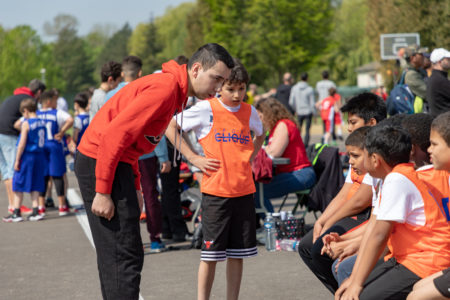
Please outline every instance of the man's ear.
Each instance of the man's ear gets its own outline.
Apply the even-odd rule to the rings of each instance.
[[[192,65],[191,70],[191,71],[193,78],[197,78],[198,75],[202,67],[200,62],[196,62]]]

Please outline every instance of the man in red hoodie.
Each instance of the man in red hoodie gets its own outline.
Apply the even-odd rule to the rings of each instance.
[[[179,65],[173,60],[162,65],[162,72],[142,77],[126,85],[101,108],[86,131],[78,148],[75,170],[84,202],[97,254],[97,258],[102,294],[104,299],[138,299],[140,279],[143,262],[143,250],[140,232],[139,220],[142,203],[142,195],[140,191],[140,178],[138,166],[138,157],[153,150],[164,133],[174,113],[182,111],[186,105],[187,97],[192,96],[202,99],[213,97],[228,77],[234,64],[232,58],[225,48],[217,44],[206,44],[197,50],[186,65]]]
[[[19,108],[21,101],[27,98],[33,98],[38,99],[41,93],[45,90],[46,86],[41,81],[34,79],[29,83],[28,87],[21,87],[16,89],[13,96],[8,97],[0,106],[0,171],[1,179],[4,181],[9,202],[8,209],[12,211],[13,205],[12,178],[14,171],[14,163],[16,155],[16,146],[19,133],[14,127],[14,124],[22,115]]]

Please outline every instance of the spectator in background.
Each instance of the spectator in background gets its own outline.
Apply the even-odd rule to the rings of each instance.
[[[74,121],[73,140],[77,147],[80,142],[82,137],[89,124],[89,114],[87,110],[88,105],[90,96],[89,92],[81,92],[76,95],[74,99],[74,108],[76,116],[75,115]]]
[[[326,70],[322,72],[322,80],[318,81],[316,85],[316,91],[318,95],[318,96],[317,100],[320,101],[328,97],[329,95],[329,89],[332,88],[336,88],[336,86],[334,82],[330,80],[329,79],[329,74]]]
[[[415,101],[421,101],[417,98],[419,98],[426,103],[426,84],[424,78],[424,74],[420,71],[423,66],[424,60],[423,54],[426,50],[416,45],[413,45],[405,48],[404,57],[408,65],[405,70],[405,82],[408,86],[411,91],[416,98]],[[425,106],[425,112],[427,109]]]
[[[243,100],[247,103],[251,105],[255,102],[255,96],[257,96],[257,85],[253,83],[251,84],[249,84],[248,90],[246,94],[246,100]]]
[[[312,119],[315,109],[315,102],[314,91],[312,87],[307,83],[308,77],[308,73],[305,72],[301,74],[301,81],[300,81],[292,87],[289,99],[289,103],[290,107],[294,110],[297,116],[299,124],[299,129],[301,134],[302,125],[305,120],[306,122],[305,134],[304,143],[305,147],[307,147],[309,143],[310,135],[310,130]]]
[[[99,88],[95,89],[91,100],[89,113],[91,122],[93,118],[98,111],[103,105],[105,101],[106,93],[111,90],[115,88],[122,81],[121,72],[121,64],[113,61],[109,61],[102,66],[101,73],[101,83]]]
[[[58,110],[62,110],[66,112],[70,112],[68,110],[68,104],[65,98],[60,95],[58,90],[56,88],[52,89],[52,90],[57,98],[57,108]]]
[[[279,101],[287,108],[290,113],[294,114],[294,110],[290,107],[289,103],[289,99],[292,86],[293,82],[293,78],[291,74],[291,73],[286,72],[283,76],[283,83],[280,85],[278,87],[275,94],[275,98]]]
[[[450,69],[450,52],[443,48],[439,48],[432,51],[430,59],[433,65],[432,66],[433,70],[428,82],[427,93],[427,99],[429,104],[430,112],[431,116],[436,116],[447,111],[450,111],[450,82],[448,79],[448,72]]]
[[[22,87],[18,88],[14,91],[14,95],[6,99],[0,106],[0,171],[1,177],[5,184],[7,194],[9,203],[8,209],[12,212],[13,208],[13,201],[14,197],[12,189],[12,179],[14,171],[14,162],[16,154],[16,145],[19,133],[19,131],[14,128],[14,124],[22,115],[20,111],[20,104],[23,99],[33,97],[37,100],[46,88],[45,84],[35,78],[29,83],[28,87]]]

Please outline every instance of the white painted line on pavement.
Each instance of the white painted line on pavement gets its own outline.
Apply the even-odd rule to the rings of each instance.
[[[81,226],[84,232],[91,244],[95,250],[95,246],[93,242],[92,233],[91,233],[86,213],[87,212],[83,210],[76,213],[77,220]],[[70,203],[73,205],[82,205],[83,203],[82,199],[81,198],[77,192],[73,188],[69,188],[68,191],[68,196],[70,199]],[[144,300],[144,299],[140,293],[139,296],[139,300]]]

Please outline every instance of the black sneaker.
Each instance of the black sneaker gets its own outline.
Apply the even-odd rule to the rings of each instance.
[[[53,199],[49,197],[49,198],[46,199],[45,203],[45,207],[48,208],[54,208],[55,206]]]
[[[38,221],[43,219],[44,217],[44,216],[38,213],[35,213],[31,214],[29,217],[28,215],[28,220],[31,221]]]
[[[8,216],[3,218],[3,222],[9,223],[16,222],[22,222],[23,220],[23,218],[18,214],[13,213],[13,214],[8,215]]]

